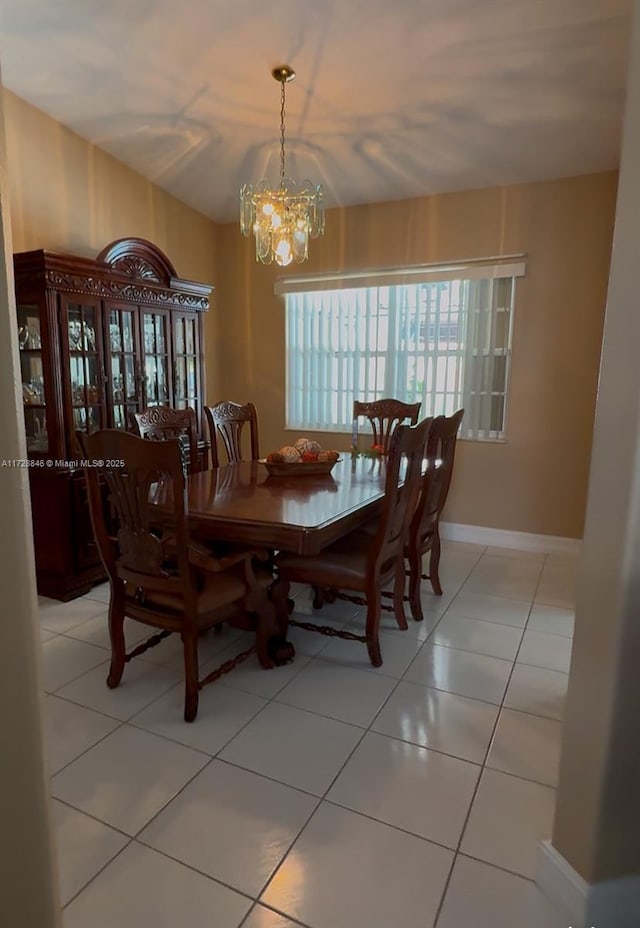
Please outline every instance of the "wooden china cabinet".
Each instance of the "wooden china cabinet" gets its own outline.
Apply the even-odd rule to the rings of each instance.
[[[204,378],[202,312],[208,309],[211,286],[178,278],[170,260],[152,243],[131,237],[110,243],[94,260],[40,250],[13,255],[26,436],[29,462],[38,593],[67,601],[88,591],[103,575],[89,519],[83,472],[77,464],[81,456],[74,436],[77,429],[89,432],[104,428],[130,429],[134,413],[152,405],[168,405],[177,408],[194,407],[201,434]]]

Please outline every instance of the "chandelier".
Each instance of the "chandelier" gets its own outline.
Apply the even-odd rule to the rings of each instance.
[[[263,179],[254,187],[250,184],[245,184],[240,191],[240,223],[242,234],[247,237],[254,231],[256,247],[256,259],[265,264],[275,261],[279,266],[287,266],[293,261],[300,263],[307,259],[309,237],[315,238],[324,233],[323,188],[305,179],[300,186],[285,175],[285,84],[295,78],[294,69],[284,65],[271,70],[272,75],[281,85],[280,132],[280,183],[274,188],[267,179]]]

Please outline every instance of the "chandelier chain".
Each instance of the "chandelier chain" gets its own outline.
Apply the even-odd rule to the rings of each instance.
[[[281,100],[280,123],[280,182],[281,188],[284,188],[285,170],[285,81],[284,78],[281,82]]]

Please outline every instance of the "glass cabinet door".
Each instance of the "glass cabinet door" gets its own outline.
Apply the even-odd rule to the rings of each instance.
[[[193,312],[192,313],[174,314],[173,322],[174,334],[174,401],[176,408],[185,408],[189,406],[197,411],[199,402],[198,363],[199,351],[197,317]]]
[[[171,390],[170,386],[169,337],[169,318],[167,312],[155,311],[142,311],[142,330],[144,366],[143,374],[144,400],[144,406],[169,405]]]
[[[18,336],[20,352],[20,359],[27,451],[36,454],[46,454],[50,450],[47,432],[46,403],[39,306],[35,304],[17,304]]]
[[[66,342],[66,351],[69,367],[69,385],[72,415],[71,420],[71,429],[90,433],[106,426],[106,414],[104,388],[105,374],[100,331],[100,308],[98,304],[64,301],[61,319],[62,327],[62,337]]]
[[[139,363],[138,307],[123,307],[108,305],[106,309],[107,323],[107,355],[109,363],[107,390],[109,397],[112,416],[112,426],[118,429],[127,429],[130,424],[132,415],[142,409],[142,376]]]

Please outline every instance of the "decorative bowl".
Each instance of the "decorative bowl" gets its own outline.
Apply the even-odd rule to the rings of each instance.
[[[269,462],[265,459],[260,459],[259,463],[263,464],[267,470],[269,475],[279,477],[329,475],[339,459],[331,461],[281,463]]]

